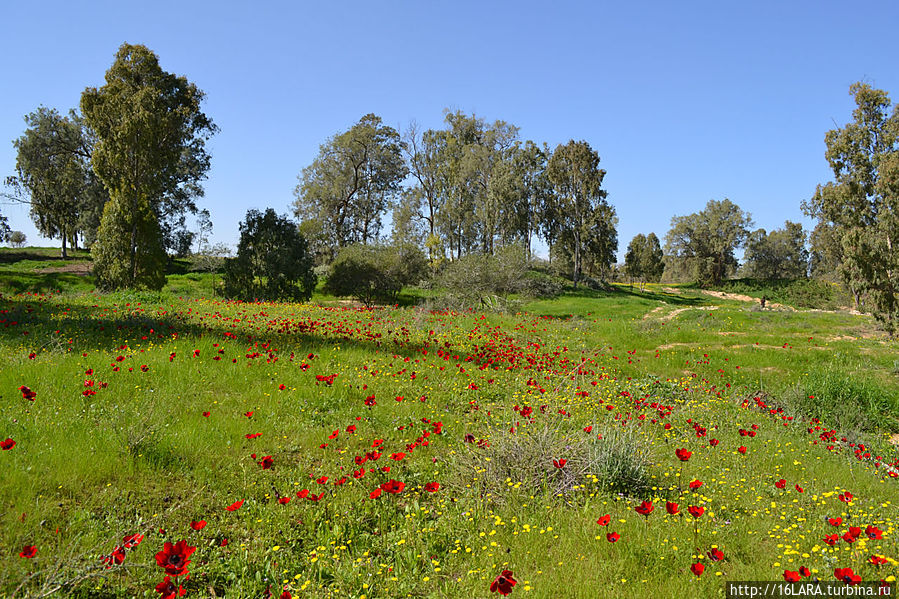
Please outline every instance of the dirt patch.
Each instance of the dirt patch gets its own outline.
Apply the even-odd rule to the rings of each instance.
[[[653,315],[665,309],[666,305],[662,305],[655,308],[649,312],[644,315],[643,318],[644,320],[649,318]]]
[[[659,319],[665,323],[671,320],[678,315],[684,312],[691,310],[697,310],[706,311],[717,310],[720,306],[704,306],[700,307],[693,307],[679,308],[672,311],[666,314]]]
[[[745,332],[727,331],[718,331],[716,334],[724,336],[738,336],[747,334]]]
[[[76,262],[60,266],[49,267],[37,270],[36,272],[41,274],[58,273],[69,273],[84,276],[91,274],[91,263],[85,262]]]
[[[673,294],[681,294],[681,290],[676,288],[670,287],[664,287],[663,286],[662,291]]]
[[[889,442],[895,446],[899,447],[899,434],[894,434],[890,437]]]

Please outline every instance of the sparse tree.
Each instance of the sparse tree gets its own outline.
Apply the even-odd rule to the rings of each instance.
[[[24,246],[27,239],[25,234],[21,231],[16,230],[11,232],[8,237],[8,240],[11,246],[16,248],[20,248]]]
[[[327,235],[332,252],[351,243],[373,243],[378,239],[382,223],[382,216],[393,203],[408,172],[403,157],[400,137],[396,130],[383,124],[379,116],[368,114],[346,132],[333,137],[321,146],[318,157],[303,171],[295,191],[295,213],[303,223],[311,220],[319,222],[319,234]]]
[[[663,254],[659,240],[654,232],[647,235],[639,234],[634,237],[628,246],[625,258],[624,270],[629,277],[640,282],[640,290],[644,291],[646,282],[658,282],[664,270]]]

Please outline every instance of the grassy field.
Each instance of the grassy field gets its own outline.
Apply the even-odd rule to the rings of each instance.
[[[838,579],[836,574],[894,582],[899,563],[899,449],[899,353],[866,316],[782,307],[760,310],[757,303],[716,297],[694,289],[651,286],[644,294],[623,286],[607,293],[572,289],[552,300],[522,301],[508,314],[424,310],[413,305],[417,292],[404,294],[399,307],[367,309],[316,294],[311,304],[247,304],[212,298],[213,275],[181,272],[159,293],[94,294],[88,275],[58,261],[28,251],[14,258],[0,253],[0,351],[0,437],[15,443],[0,453],[0,596],[159,597],[166,559],[182,547],[195,547],[183,569],[169,561],[171,581],[197,597],[480,597],[491,596],[490,585],[506,569],[513,573],[512,597],[721,597],[726,580]]]

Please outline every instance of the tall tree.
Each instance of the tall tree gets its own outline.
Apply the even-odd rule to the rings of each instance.
[[[295,213],[302,222],[315,221],[324,229],[319,233],[330,237],[333,250],[354,243],[368,244],[377,241],[382,224],[382,217],[401,189],[401,184],[408,172],[403,157],[400,135],[395,129],[382,124],[380,117],[369,113],[347,131],[331,138],[321,146],[318,157],[303,171],[295,191]]]
[[[825,137],[827,159],[834,174],[834,181],[818,186],[813,197],[803,204],[803,210],[832,232],[840,242],[840,269],[843,279],[855,295],[857,306],[862,293],[869,298],[871,311],[891,335],[899,325],[899,246],[899,172],[899,105],[892,105],[888,93],[857,82],[849,88],[856,104],[852,121],[844,127],[829,131]]]
[[[710,200],[703,211],[685,216],[676,216],[672,218],[671,227],[666,237],[666,255],[669,269],[681,272],[697,283],[716,285],[736,270],[737,262],[734,253],[737,248],[742,247],[749,233],[748,229],[752,226],[752,216],[725,198],[721,201]]]
[[[85,121],[97,137],[92,154],[93,168],[110,193],[110,200],[104,208],[97,240],[92,249],[95,274],[99,285],[104,288],[139,287],[160,288],[164,282],[163,224],[179,212],[178,205],[203,193],[200,184],[210,166],[210,158],[205,149],[205,143],[218,128],[199,108],[205,94],[184,77],[165,72],[160,66],[157,55],[144,46],[123,44],[105,77],[106,83],[102,88],[87,88],[82,95],[81,108]]]
[[[90,148],[87,135],[79,118],[73,114],[69,117],[62,116],[54,109],[40,107],[25,117],[28,127],[23,135],[13,142],[17,152],[16,167],[17,175],[7,181],[30,206],[30,214],[39,232],[45,237],[61,239],[61,256],[66,259],[68,243],[77,249],[78,234],[90,229],[92,223],[88,215],[95,214],[106,200],[106,194],[92,173],[90,163]]]
[[[576,288],[583,268],[583,258],[588,249],[587,242],[591,239],[596,249],[611,247],[611,240],[600,237],[614,231],[614,210],[606,203],[607,192],[601,188],[606,171],[599,168],[600,157],[586,141],[570,141],[566,144],[557,146],[548,163],[546,174],[552,190],[550,216],[554,220],[558,236],[570,247],[573,260],[572,278]],[[614,245],[617,250],[617,233]],[[606,249],[604,258],[609,257]]]
[[[641,292],[645,287],[645,282],[658,282],[664,271],[663,254],[660,242],[654,232],[647,235],[639,234],[634,237],[628,246],[625,258],[625,271],[632,280],[639,280]]]
[[[767,233],[764,228],[753,232],[748,236],[744,258],[744,266],[747,276],[760,279],[790,279],[805,278],[808,272],[809,254],[805,246],[807,236],[800,223],[786,221],[784,227]]]

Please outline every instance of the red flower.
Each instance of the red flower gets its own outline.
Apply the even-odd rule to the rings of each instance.
[[[123,539],[122,542],[125,549],[130,549],[140,544],[144,537],[145,536],[141,534],[135,533],[130,535],[126,535]]]
[[[21,392],[23,398],[30,401],[34,401],[36,397],[36,392],[32,391],[29,387],[23,385],[18,388]]]
[[[644,500],[640,505],[634,508],[636,512],[642,515],[647,516],[655,509],[651,501]]]
[[[321,476],[315,481],[319,484],[326,484],[329,478],[328,476]]]
[[[679,448],[681,449],[676,449],[675,453],[677,458],[681,461],[685,462],[689,460],[692,454],[693,453],[683,448]]]
[[[719,440],[717,439],[711,439],[709,442],[710,446],[714,447],[718,445],[719,444]]]
[[[273,464],[273,459],[271,455],[269,455],[262,458],[262,461],[258,462],[260,466],[263,470],[272,468]]]
[[[834,546],[839,540],[839,536],[836,534],[831,534],[833,535],[828,535],[824,537],[823,542],[828,545],[830,546]]]
[[[376,499],[381,496],[383,492],[381,488],[377,488],[379,489],[376,489],[370,493],[370,499]]]
[[[13,448],[16,444],[16,442],[10,438],[7,438],[7,439],[1,442],[0,443],[0,448],[2,448],[2,450],[9,450]]]
[[[190,526],[193,530],[198,531],[205,527],[208,523],[204,520],[199,520],[201,521],[191,521]]]
[[[797,582],[801,579],[799,571],[794,571],[784,570],[783,577],[786,582]]]
[[[203,414],[204,417],[208,417],[210,416],[210,412],[208,411],[204,411]]]
[[[432,482],[425,484],[424,489],[424,490],[430,493],[433,493],[439,490],[440,486],[441,485],[437,482]]]
[[[694,563],[690,568],[692,573],[698,577],[702,575],[704,571],[705,567],[702,563]]]
[[[738,452],[745,455],[747,451],[747,449],[745,446],[741,446],[738,448]]]
[[[796,492],[802,493],[804,492],[804,488],[797,484],[796,483],[795,488],[798,491]]]
[[[870,525],[865,529],[865,533],[869,539],[874,540],[882,540],[882,531],[878,528],[872,525]]]
[[[620,538],[620,534],[616,532],[611,532],[613,533],[608,533],[606,536],[608,542],[613,543],[617,542]]]
[[[225,508],[225,509],[232,512],[236,511],[241,508],[245,500],[240,500]]]
[[[838,518],[828,518],[827,520],[828,524],[835,527],[839,527],[842,523],[842,518],[840,517],[836,517]]]
[[[508,595],[512,592],[512,588],[518,583],[513,577],[513,572],[510,570],[503,570],[501,574],[495,578],[490,587],[490,592],[497,592],[504,596]]]
[[[281,594],[279,599],[292,599],[292,596],[290,592],[286,590],[284,590]]]
[[[842,535],[842,539],[844,540],[848,543],[853,543],[857,540],[855,536],[851,534],[852,533],[848,531]]]
[[[611,516],[608,514],[601,517],[597,520],[597,524],[601,526],[607,526],[610,522]]]
[[[22,550],[19,554],[20,557],[30,559],[35,557],[36,553],[36,546],[32,545],[32,546],[25,545]]]
[[[280,384],[278,387],[279,390],[285,390],[286,388],[287,387],[283,384]]]
[[[724,556],[723,552],[716,548],[711,548],[708,552],[708,559],[714,562],[717,562],[722,560]]]
[[[868,562],[875,566],[880,566],[889,563],[887,559],[881,556],[875,555],[870,555]]]
[[[302,489],[301,491],[297,492],[296,496],[301,499],[302,499],[306,498],[309,494],[309,490],[307,489]]]
[[[784,489],[787,481],[784,479],[780,479],[780,480],[774,483],[776,488],[780,489]]]
[[[698,506],[689,506],[688,511],[694,518],[698,518],[702,516],[704,512],[704,507]]]
[[[386,492],[393,494],[399,493],[403,491],[405,487],[405,483],[391,479],[387,482],[380,485],[380,488]]]
[[[666,509],[667,513],[671,515],[675,515],[679,513],[679,507],[677,503],[666,501]]]
[[[854,497],[853,494],[847,491],[848,492],[842,493],[838,496],[838,499],[842,502],[847,503],[847,504],[852,502]]]
[[[837,568],[834,572],[835,577],[849,585],[853,585],[857,584],[861,581],[861,577],[855,574],[852,568]]]
[[[567,463],[567,459],[563,458],[559,459],[553,459],[553,464],[556,468],[560,469],[564,467]]]
[[[179,585],[177,589],[176,589],[169,576],[166,576],[162,582],[156,585],[155,590],[161,595],[161,599],[174,599],[177,597],[186,595],[186,590]]]
[[[163,550],[154,555],[158,566],[165,569],[166,573],[173,576],[180,576],[187,572],[186,566],[191,562],[188,559],[194,552],[197,548],[188,546],[186,540],[182,540],[175,544],[165,541]]]
[[[285,496],[283,497],[279,497],[278,502],[282,505],[289,503],[291,501],[291,497],[289,496]]]
[[[807,567],[804,566],[800,567],[799,572],[801,576],[806,577],[806,578],[811,576],[811,572]]]
[[[689,485],[689,487],[691,491],[699,489],[703,484],[702,482],[698,480],[693,480]]]

